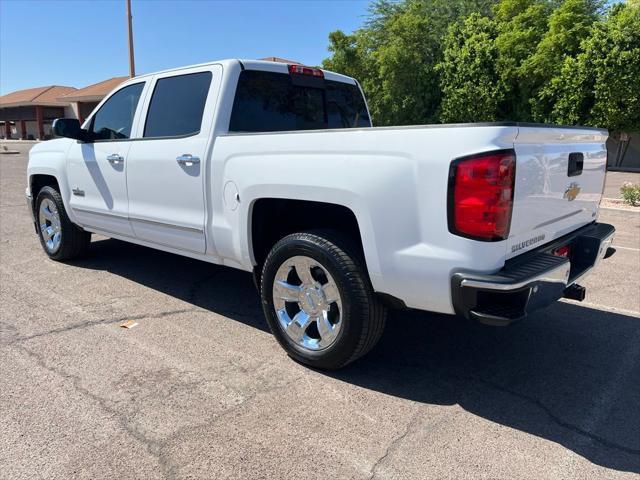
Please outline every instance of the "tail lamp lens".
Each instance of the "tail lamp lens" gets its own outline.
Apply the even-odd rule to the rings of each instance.
[[[511,149],[456,159],[451,166],[448,202],[449,226],[450,231],[455,234],[483,241],[497,241],[506,239],[509,234],[513,204],[515,173],[515,154]]]

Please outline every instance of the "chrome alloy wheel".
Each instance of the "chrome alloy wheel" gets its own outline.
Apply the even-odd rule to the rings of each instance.
[[[324,349],[334,344],[342,325],[342,303],[337,285],[327,270],[318,261],[306,256],[295,256],[286,260],[279,268],[276,273],[273,285],[273,301],[279,323],[288,337],[301,347],[315,351]]]
[[[60,217],[58,210],[52,200],[46,198],[40,203],[38,219],[39,217],[39,225],[44,243],[48,252],[52,254],[56,253],[60,247],[62,238],[62,231]]]

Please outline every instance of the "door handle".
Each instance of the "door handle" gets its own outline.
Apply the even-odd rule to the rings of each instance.
[[[117,154],[112,154],[107,156],[107,159],[110,163],[115,164],[119,164],[123,162],[124,160],[125,159],[121,156]]]
[[[196,156],[192,156],[191,154],[184,154],[177,157],[176,160],[178,164],[187,166],[191,166],[195,164],[199,164],[200,162],[200,158]]]

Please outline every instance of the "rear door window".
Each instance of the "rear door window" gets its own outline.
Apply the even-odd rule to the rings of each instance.
[[[229,131],[236,132],[263,132],[341,128],[367,127],[371,126],[365,103],[359,88],[355,85],[328,80],[324,81],[323,88],[295,85],[289,74],[250,70],[245,70],[240,74],[230,122]]]
[[[200,131],[204,109],[212,77],[212,72],[201,72],[197,73],[161,78],[157,80],[148,110],[143,137],[165,137],[184,136],[196,134]]]

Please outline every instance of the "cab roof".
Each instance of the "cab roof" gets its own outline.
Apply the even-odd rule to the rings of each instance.
[[[240,65],[243,69],[254,70],[268,71],[288,74],[288,64],[280,62],[248,59],[225,59],[174,68],[173,68],[141,75],[134,77],[135,79],[139,79],[155,75],[178,71],[185,69],[197,67],[201,67],[209,65],[218,64],[223,66]],[[356,80],[350,77],[337,73],[322,69],[325,79],[352,84],[356,84]]]

